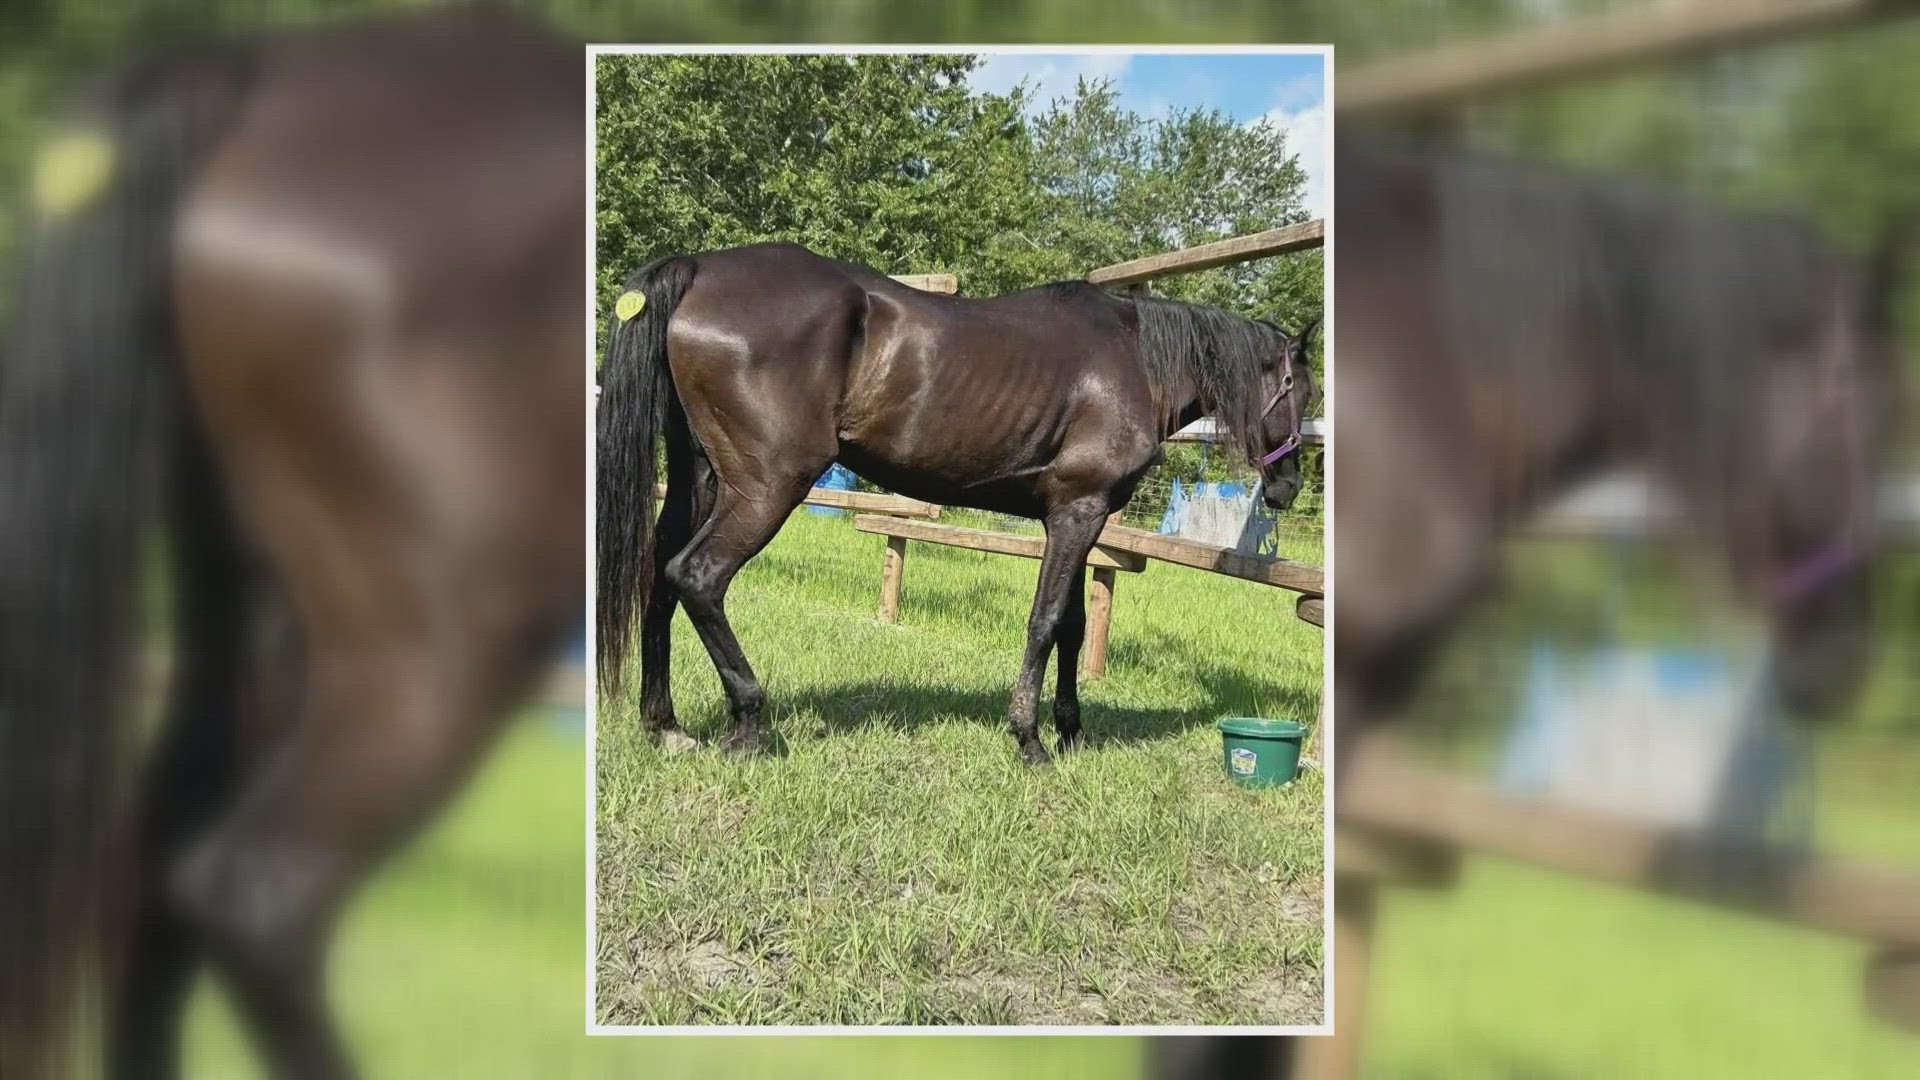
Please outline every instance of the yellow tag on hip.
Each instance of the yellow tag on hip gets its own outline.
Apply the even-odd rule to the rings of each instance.
[[[47,217],[61,217],[85,207],[105,191],[112,177],[115,161],[114,146],[103,132],[89,130],[70,132],[57,137],[42,149],[35,163],[32,189],[35,206]]]
[[[636,316],[645,308],[646,298],[641,292],[631,291],[623,294],[617,299],[614,309],[616,315],[622,322],[629,321]]]

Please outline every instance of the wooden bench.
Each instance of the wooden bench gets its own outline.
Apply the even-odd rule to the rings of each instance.
[[[816,487],[811,489],[805,501],[807,505],[863,511],[900,518],[936,520],[940,517],[942,509],[939,505],[919,501],[896,495]]]
[[[810,489],[804,501],[806,505],[879,513],[899,517],[938,520],[943,507],[898,495],[815,487]],[[655,488],[655,499],[664,498],[666,489],[665,483],[656,483]]]
[[[1324,573],[1322,567],[1280,559],[1271,559],[1240,554],[1229,548],[1109,523],[1100,536],[1099,544],[1109,549],[1130,552],[1166,562],[1207,570],[1305,594],[1325,594]]]
[[[1303,621],[1315,626],[1324,628],[1324,597],[1316,595],[1303,595],[1296,604],[1296,614]]]

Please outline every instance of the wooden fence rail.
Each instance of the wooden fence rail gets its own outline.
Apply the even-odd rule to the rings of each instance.
[[[1769,918],[1901,948],[1920,949],[1920,874],[1809,854],[1795,854],[1718,839],[1697,832],[1660,828],[1544,800],[1516,798],[1492,792],[1480,784],[1410,763],[1392,743],[1384,740],[1359,747],[1341,773],[1341,822],[1506,857],[1598,881],[1733,907]]]
[[[920,290],[954,295],[957,291],[957,277],[953,274],[917,274],[915,275],[893,275],[892,279]]]
[[[1187,273],[1323,246],[1324,241],[1324,221],[1316,220],[1160,254],[1148,256],[1093,270],[1086,279],[1094,283],[1114,288],[1178,274]]]
[[[1306,594],[1323,594],[1325,590],[1323,568],[1284,559],[1242,555],[1228,548],[1124,526],[1108,524],[1098,541],[1107,548],[1134,553],[1170,563],[1209,571]]]

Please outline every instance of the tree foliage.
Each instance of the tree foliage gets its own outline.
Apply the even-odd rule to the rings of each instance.
[[[1027,182],[1031,149],[1020,124],[1021,97],[973,94],[964,80],[976,62],[969,56],[647,56],[610,56],[599,61],[597,112],[598,237],[603,295],[629,271],[661,255],[781,239],[893,273],[932,272],[960,268],[1006,276],[995,240],[1032,219],[1038,203]]]
[[[1306,219],[1301,196],[1306,177],[1283,130],[1266,123],[1242,125],[1216,110],[1177,110],[1156,119],[1122,108],[1110,82],[1081,82],[1073,95],[1036,112],[1024,86],[1004,95],[974,91],[966,82],[978,59],[957,55],[840,57],[752,55],[713,57],[634,55],[601,59],[597,89],[599,289],[608,300],[628,271],[663,255],[780,238],[892,273],[955,272],[965,292],[981,295],[1084,275],[1098,266]],[[1271,260],[1165,281],[1159,291],[1297,324],[1322,305],[1320,259],[1310,256]]]

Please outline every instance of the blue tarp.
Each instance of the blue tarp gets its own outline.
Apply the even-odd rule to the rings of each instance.
[[[855,490],[857,479],[856,475],[836,462],[816,482],[814,487],[836,490]],[[807,506],[810,513],[825,515],[837,515],[845,512],[835,507]]]

